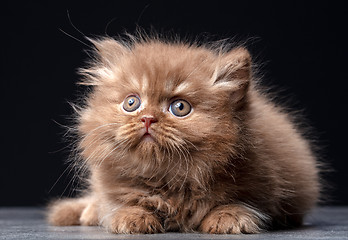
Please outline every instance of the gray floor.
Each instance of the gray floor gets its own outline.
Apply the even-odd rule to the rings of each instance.
[[[189,239],[279,239],[283,240],[290,239],[348,239],[348,207],[323,207],[316,210],[311,214],[307,218],[304,226],[300,229],[285,231],[266,232],[266,233],[250,235],[219,235],[197,234],[183,234],[175,233],[148,235],[115,235],[105,232],[101,227],[83,227],[79,226],[67,227],[54,227],[47,225],[43,217],[43,209],[37,208],[0,208],[0,239],[14,239],[19,240],[23,239],[27,240],[34,239],[169,239],[181,239],[179,240]]]

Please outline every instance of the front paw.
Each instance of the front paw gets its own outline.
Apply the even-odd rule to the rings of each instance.
[[[210,212],[203,220],[200,227],[200,230],[205,233],[218,234],[230,234],[253,233],[259,233],[264,225],[268,218],[267,216],[255,210],[245,206],[235,204],[237,205],[226,205],[217,207]]]
[[[95,226],[99,225],[98,213],[96,204],[94,203],[92,203],[88,205],[87,206],[82,212],[79,221],[80,219],[80,224],[86,226]]]
[[[124,234],[149,234],[165,232],[163,228],[157,217],[153,214],[147,211],[141,207],[125,207],[118,210],[113,217],[109,224],[108,228],[111,232],[115,233]]]
[[[153,196],[145,197],[139,200],[138,204],[148,210],[153,211],[161,216],[166,217],[171,217],[175,215],[176,213],[175,209],[167,202],[163,200],[160,196],[156,195]]]

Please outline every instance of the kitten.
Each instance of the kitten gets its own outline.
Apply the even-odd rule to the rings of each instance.
[[[84,77],[83,84],[92,85],[94,90],[86,97],[86,105],[78,111],[79,152],[81,156],[81,167],[89,169],[88,190],[81,198],[56,200],[49,206],[48,221],[54,225],[102,225],[112,233],[154,233],[170,231],[211,233],[222,234],[257,233],[265,229],[280,227],[300,226],[304,216],[316,203],[320,188],[317,165],[310,144],[292,122],[290,116],[259,91],[253,76],[251,56],[242,46],[226,51],[223,45],[217,48],[201,45],[164,41],[157,38],[133,39],[128,42],[120,41],[110,38],[92,40],[95,47],[95,58],[88,68],[80,70]]]

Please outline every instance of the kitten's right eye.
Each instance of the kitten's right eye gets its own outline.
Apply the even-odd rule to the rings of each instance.
[[[181,99],[178,99],[171,103],[169,110],[174,116],[179,117],[184,117],[189,114],[192,110],[190,103],[185,100]]]
[[[141,102],[140,98],[134,95],[130,95],[132,96],[128,96],[124,101],[123,105],[123,109],[128,112],[132,112],[136,110],[140,107],[141,103]]]

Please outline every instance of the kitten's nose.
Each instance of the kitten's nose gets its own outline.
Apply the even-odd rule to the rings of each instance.
[[[159,121],[154,117],[152,116],[145,116],[141,118],[141,121],[144,122],[146,129],[147,132],[148,130],[148,129],[152,123],[155,123]]]

